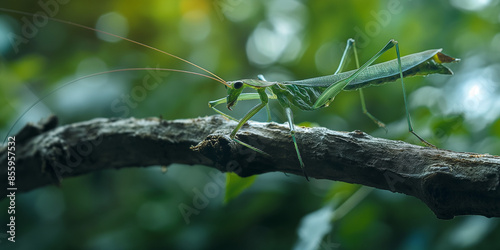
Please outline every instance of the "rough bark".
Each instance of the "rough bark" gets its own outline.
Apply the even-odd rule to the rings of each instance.
[[[28,125],[16,136],[16,162],[15,184],[18,192],[60,182],[64,178],[81,175],[101,169],[140,166],[163,165],[167,166],[173,163],[206,165],[225,172],[232,171],[243,177],[277,171],[302,175],[287,126],[283,124],[250,122],[242,128],[238,134],[239,139],[267,152],[271,157],[258,153],[232,141],[228,136],[236,123],[216,116],[202,118],[167,121],[156,118],[140,119],[98,119],[56,127],[57,121],[53,116],[42,124]],[[308,176],[319,179],[327,179],[359,184],[406,194],[420,198],[439,218],[450,219],[455,216],[475,214],[490,217],[500,217],[500,157],[456,152],[412,145],[404,142],[375,138],[360,131],[348,132],[339,132],[321,128],[307,128],[297,127],[297,137]],[[7,147],[0,149],[0,166],[7,166]],[[0,178],[7,181],[7,167],[1,167]],[[8,192],[4,187],[0,192],[4,198]]]

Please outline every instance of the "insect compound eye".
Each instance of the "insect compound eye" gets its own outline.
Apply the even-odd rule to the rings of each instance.
[[[243,82],[239,81],[238,81],[234,83],[233,86],[235,89],[238,89],[242,87],[243,86]]]

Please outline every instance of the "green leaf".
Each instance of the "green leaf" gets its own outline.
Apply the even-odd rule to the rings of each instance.
[[[316,127],[320,127],[320,125],[319,124],[315,122],[311,122],[305,121],[306,122],[302,122],[296,125],[303,127],[310,127],[308,128]]]
[[[303,217],[297,232],[298,234],[298,240],[295,245],[293,249],[310,250],[319,249],[322,244],[322,240],[325,236],[332,231],[333,227],[333,223],[330,222],[335,212],[334,205],[333,203],[329,203],[319,209]],[[328,239],[328,246],[325,245],[325,248],[338,247],[338,244],[331,245],[330,239]]]
[[[325,204],[330,203],[334,201],[337,202],[342,203],[355,193],[359,188],[361,186],[358,184],[353,184],[342,182],[334,182],[328,191],[324,198],[324,202]]]
[[[252,185],[255,180],[257,176],[258,175],[255,175],[248,177],[243,178],[234,173],[227,173],[226,176],[226,189],[224,201],[227,205],[228,202],[236,197],[246,189]]]

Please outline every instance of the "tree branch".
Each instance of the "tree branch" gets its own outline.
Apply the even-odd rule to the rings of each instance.
[[[157,118],[139,119],[98,119],[56,127],[57,122],[54,116],[42,124],[26,126],[16,137],[16,160],[15,185],[18,191],[26,191],[53,183],[57,183],[63,178],[80,175],[101,169],[137,166],[166,165],[177,163],[192,165],[199,164],[225,171],[235,172],[242,177],[276,171],[302,175],[287,126],[274,123],[250,122],[242,128],[238,134],[239,139],[270,154],[271,158],[244,147],[230,140],[228,136],[237,123],[215,116],[202,118],[166,121]],[[358,130],[350,133],[333,131],[323,128],[307,128],[297,127],[296,135],[308,175],[315,178],[335,180],[375,187],[414,196],[423,201],[439,218],[450,219],[457,215],[475,214],[490,217],[500,217],[500,157],[435,149],[412,145],[405,142],[374,138]],[[7,147],[0,149],[0,166],[7,166]],[[7,180],[7,167],[1,167],[0,179]],[[8,194],[5,186],[0,192],[3,198]]]

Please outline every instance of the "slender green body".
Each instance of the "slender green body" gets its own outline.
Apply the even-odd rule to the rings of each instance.
[[[315,110],[314,104],[327,88],[344,80],[351,76],[356,70],[330,75],[295,81],[272,82],[250,79],[240,80],[249,87],[258,88],[269,88],[276,96],[282,106],[295,106],[303,110]],[[443,59],[447,58],[450,61],[456,60],[441,53],[441,49],[435,49],[409,55],[401,58],[403,77],[434,74],[445,74],[449,75],[453,74],[449,68],[439,63],[438,54]],[[400,78],[397,59],[395,59],[368,67],[349,83],[345,86],[344,90],[350,91],[371,86],[379,85],[394,81]],[[235,96],[236,92],[232,89],[231,95]],[[237,91],[241,93],[241,88]],[[234,99],[234,96],[229,99]]]
[[[434,57],[439,54],[442,58],[443,54],[441,53],[442,49],[435,49],[413,54],[407,56],[401,57],[401,66],[404,77],[419,75],[440,74],[453,74],[451,70],[445,66],[436,62],[437,58]],[[369,66],[347,85],[343,90],[355,90],[370,86],[383,84],[397,80],[399,78],[398,59],[393,60]],[[351,71],[330,75],[295,81],[285,81],[284,84],[301,85],[299,86],[322,87],[327,88],[327,87],[351,76],[356,70],[351,70]]]
[[[295,106],[303,110],[313,110],[323,107],[327,107],[333,100],[335,96],[344,90],[359,90],[361,98],[363,112],[379,126],[385,128],[385,125],[368,112],[365,105],[362,89],[366,87],[380,85],[410,76],[436,74],[453,74],[451,70],[441,63],[456,62],[460,60],[441,53],[442,49],[435,49],[400,57],[398,43],[392,40],[360,68],[353,40],[349,39],[338,69],[335,74],[296,81],[280,81],[271,82],[267,81],[260,74],[259,79],[246,79],[227,82],[230,86],[227,97],[209,102],[209,106],[219,113],[233,120],[239,121],[215,108],[218,104],[227,103],[227,108],[231,109],[242,96],[241,100],[260,99],[261,103],[254,107],[242,118],[230,136],[233,140],[260,153],[266,153],[237,139],[236,135],[238,131],[251,117],[268,104],[268,99],[277,99],[284,108],[287,116],[293,143],[296,151],[298,160],[306,178],[307,176],[297,143],[291,107]],[[344,66],[346,55],[353,49],[358,69],[341,73]],[[395,46],[397,59],[373,65],[374,61],[382,54]],[[406,102],[406,98],[403,81],[402,80],[403,94],[409,131],[428,146],[435,147],[416,134],[413,130]],[[259,94],[241,93],[246,86],[255,89]],[[272,91],[271,95],[267,94],[266,89]]]

